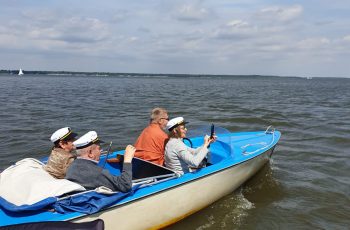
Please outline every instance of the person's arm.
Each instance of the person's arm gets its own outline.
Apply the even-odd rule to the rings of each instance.
[[[124,163],[131,163],[135,153],[136,149],[134,146],[130,145],[128,145],[125,150],[124,157]]]
[[[128,192],[132,189],[132,164],[130,163],[124,163],[123,166],[123,170],[120,176],[115,176],[110,174],[108,170],[102,170],[102,174],[104,177],[104,178],[108,180],[111,185],[106,187],[113,187],[111,188],[113,191]]]
[[[201,162],[207,154],[208,153],[208,149],[205,145],[200,147],[196,149],[193,149],[188,147],[184,144],[181,142],[179,142],[178,145],[177,154],[180,159],[181,160],[185,162],[189,167],[198,167]]]
[[[132,163],[131,163],[135,153],[136,149],[132,145],[128,145],[125,150],[124,157],[123,170],[120,176],[114,176],[110,174],[107,170],[103,170],[102,173],[109,179],[113,186],[113,190],[124,192],[127,192],[131,190],[132,186]]]
[[[206,135],[204,137],[204,142],[202,146],[195,149],[191,148],[188,147],[190,152],[195,155],[196,154],[200,151],[201,151],[201,148],[209,148],[209,145],[214,142],[216,141],[217,137],[216,135],[215,137],[215,133],[212,138],[210,136]]]
[[[76,158],[76,156],[72,154],[71,154],[67,156],[67,159],[66,157],[64,164],[63,162],[64,168],[66,171],[67,169]]]
[[[183,160],[185,162],[191,167],[198,167],[209,151],[208,146],[212,143],[216,141],[216,135],[212,138],[210,138],[207,134],[204,138],[204,142],[203,145],[195,149],[190,148],[186,146],[186,145],[182,143],[178,153],[179,158]]]

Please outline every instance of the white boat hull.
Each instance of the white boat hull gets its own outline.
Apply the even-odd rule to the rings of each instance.
[[[158,229],[167,226],[180,220],[193,213],[202,209],[223,197],[231,193],[256,173],[269,159],[273,151],[273,148],[260,155],[247,161],[207,176],[178,186],[143,198],[121,206],[116,206],[98,213],[73,220],[73,222],[81,222],[90,221],[99,218],[104,220],[106,229]]]

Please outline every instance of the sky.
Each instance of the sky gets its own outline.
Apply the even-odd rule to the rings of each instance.
[[[192,74],[265,75],[311,77],[350,77],[350,0],[310,0],[296,1],[286,0],[282,1],[266,0],[186,0],[145,0],[141,1],[119,0],[54,0],[0,0],[0,69],[10,69],[66,71],[135,73]]]

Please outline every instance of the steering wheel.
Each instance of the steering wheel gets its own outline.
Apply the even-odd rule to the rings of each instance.
[[[183,138],[183,142],[186,143],[185,141],[189,142],[191,148],[193,148],[193,144],[191,140],[188,138]]]

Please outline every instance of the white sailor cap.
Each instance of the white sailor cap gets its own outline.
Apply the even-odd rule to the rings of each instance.
[[[50,138],[51,142],[55,143],[56,142],[62,140],[71,140],[73,139],[78,135],[72,131],[70,127],[65,127],[56,131],[52,134]]]
[[[184,125],[188,123],[187,121],[186,123],[183,117],[177,117],[175,118],[174,118],[168,121],[167,126],[166,124],[166,129],[169,131],[173,130],[175,128],[180,125]]]
[[[89,131],[89,132],[85,134],[73,143],[75,145],[76,149],[82,149],[87,147],[93,144],[105,143],[101,140],[100,140],[96,132],[94,131]]]

